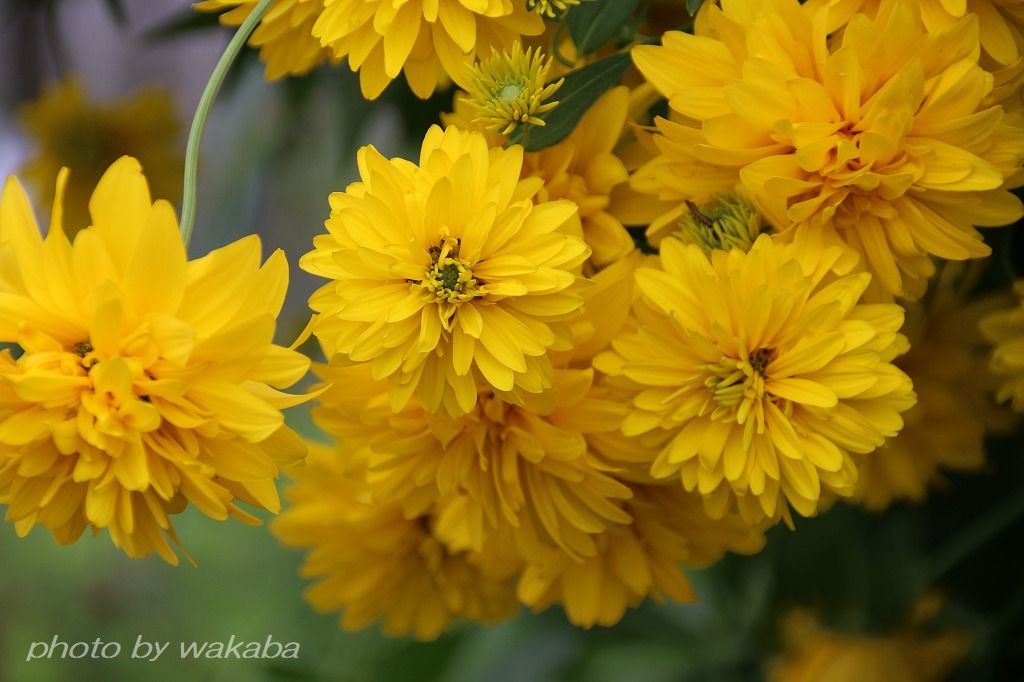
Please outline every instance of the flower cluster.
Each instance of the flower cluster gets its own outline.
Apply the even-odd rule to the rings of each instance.
[[[426,132],[418,162],[385,158],[370,146],[359,151],[359,180],[330,197],[331,215],[301,267],[329,281],[311,297],[312,324],[328,363],[316,369],[324,392],[313,419],[338,445],[306,466],[291,493],[296,502],[275,527],[284,543],[312,548],[307,571],[322,578],[310,598],[317,608],[342,611],[345,628],[379,619],[387,630],[431,638],[456,619],[491,621],[509,615],[515,601],[537,611],[558,603],[578,626],[611,625],[644,599],[688,601],[695,597],[683,570],[713,563],[726,552],[756,553],[769,526],[816,514],[842,497],[877,510],[900,498],[920,500],[946,469],[975,470],[984,462],[983,436],[1010,422],[992,407],[995,380],[959,393],[950,384],[983,372],[989,350],[980,333],[963,336],[997,303],[965,304],[971,279],[951,264],[935,279],[935,259],[965,260],[989,253],[974,225],[1003,225],[1021,217],[1020,203],[1008,190],[1020,175],[1023,130],[1015,110],[996,90],[995,68],[980,57],[978,20],[971,12],[937,27],[907,0],[850,3],[775,1],[767,3],[704,3],[692,34],[668,32],[660,44],[633,47],[633,60],[647,82],[606,88],[563,135],[538,145],[530,137],[574,114],[546,104],[549,66],[533,48],[483,60],[443,123]],[[1014,376],[1013,313],[1003,313],[985,327],[997,342],[995,370]],[[654,89],[667,99],[667,114],[649,123]],[[558,97],[580,97],[567,76]],[[359,556],[342,548],[374,540]],[[956,362],[939,361],[956,340]],[[644,240],[626,226],[647,228]]]
[[[190,261],[171,205],[152,201],[138,162],[122,157],[100,179],[71,239],[64,203],[67,172],[45,166],[58,179],[50,230],[42,237],[20,185],[10,180],[0,201],[0,344],[0,476],[0,499],[20,535],[41,524],[63,544],[101,528],[133,558],[155,552],[175,562],[170,516],[192,505],[211,518],[256,521],[239,503],[277,512],[276,476],[292,463],[288,508],[272,527],[283,544],[309,550],[303,573],[316,581],[307,600],[351,630],[379,623],[386,633],[432,640],[457,621],[493,622],[556,605],[579,627],[611,626],[644,600],[686,602],[697,598],[685,571],[762,549],[768,529],[816,515],[842,499],[878,511],[898,500],[921,501],[947,470],[976,471],[985,465],[985,436],[1005,430],[1024,409],[1024,308],[997,295],[975,297],[978,262],[992,250],[976,227],[1008,226],[1024,214],[1013,189],[1024,183],[1021,8],[1012,0],[708,0],[682,30],[646,40],[647,2],[618,6],[609,0],[202,0],[197,9],[218,12],[261,52],[269,79],[305,73],[326,61],[347,61],[371,100],[402,74],[421,99],[455,84],[454,109],[424,133],[417,159],[389,158],[370,145],[357,152],[358,179],[330,195],[326,224],[298,265],[321,281],[308,302],[313,317],[292,349],[274,344],[275,323],[287,288],[287,264],[279,252],[262,264],[255,236]],[[882,640],[846,638],[808,626],[775,669],[776,679],[881,679],[926,664],[941,672],[963,652],[913,634]],[[312,420],[331,443],[307,446],[284,422],[281,410],[319,396]],[[283,394],[312,364],[294,348],[311,336],[323,352],[312,394]],[[187,190],[182,230],[192,229]]]

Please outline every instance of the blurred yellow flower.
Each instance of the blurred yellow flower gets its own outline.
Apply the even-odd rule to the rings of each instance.
[[[19,172],[44,205],[52,205],[54,198],[54,180],[63,166],[71,169],[63,197],[64,228],[69,237],[89,225],[89,199],[97,183],[109,166],[122,156],[129,155],[139,159],[151,172],[149,183],[155,196],[175,203],[180,197],[183,168],[183,156],[180,144],[181,127],[168,94],[157,90],[142,91],[126,99],[108,103],[96,103],[88,100],[81,84],[74,80],[66,80],[46,90],[38,100],[24,106],[19,113],[21,122],[36,144],[35,154]]]
[[[634,241],[616,213],[613,200],[619,191],[628,189],[629,174],[625,164],[616,153],[616,148],[629,126],[630,94],[628,88],[616,87],[604,94],[583,116],[575,129],[564,141],[539,151],[525,154],[522,172],[524,178],[535,177],[544,181],[534,200],[541,202],[567,198],[578,206],[585,240],[592,251],[591,262],[600,268],[624,258],[635,248]],[[467,129],[481,128],[491,147],[501,146],[506,142],[503,136],[487,131],[473,121],[474,112],[466,97],[460,93],[454,99],[454,111],[442,117],[445,124]]]
[[[784,634],[787,644],[782,657],[772,665],[769,677],[770,682],[943,682],[969,651],[969,641],[964,635],[951,631],[928,635],[911,628],[892,634],[875,636],[847,634],[825,630],[807,613],[795,613],[785,623]]]
[[[314,24],[323,10],[323,0],[275,0],[270,7],[249,39],[249,44],[260,50],[260,57],[266,64],[265,77],[269,80],[274,80],[290,75],[303,75],[329,59],[332,55],[312,34]],[[216,12],[227,10],[220,18],[221,23],[232,26],[240,26],[257,5],[258,0],[201,0],[192,6],[199,11]]]
[[[524,50],[517,40],[511,50],[500,53],[494,50],[489,58],[483,59],[473,67],[467,79],[467,103],[478,111],[474,120],[487,129],[507,136],[520,126],[544,126],[546,122],[538,116],[554,109],[558,103],[548,101],[562,85],[564,78],[548,83],[553,59],[545,57],[538,47]]]
[[[555,603],[563,604],[568,620],[587,629],[595,625],[612,626],[621,619],[626,609],[634,607],[648,596],[660,605],[667,600],[690,602],[696,597],[681,567],[703,567],[718,560],[727,550],[750,554],[760,551],[764,544],[763,534],[733,514],[719,520],[709,518],[703,508],[699,495],[683,491],[674,486],[639,486],[624,508],[634,520],[628,525],[610,527],[596,538],[598,550],[595,556],[574,559],[563,552],[549,551],[529,563],[518,584],[518,599],[538,612]]]
[[[1000,386],[996,398],[1001,402],[1010,402],[1015,411],[1024,413],[1024,280],[1019,280],[1014,287],[1018,301],[1008,309],[993,313],[982,321],[982,329],[986,335],[995,345],[991,360],[991,369],[1000,379]]]
[[[633,177],[635,188],[679,204],[652,223],[649,234],[658,241],[686,210],[684,200],[700,201],[740,184],[785,239],[812,230],[845,247],[844,264],[856,263],[873,274],[871,296],[883,300],[899,295],[919,297],[934,271],[930,255],[958,261],[990,254],[973,225],[1006,225],[1022,217],[1021,201],[1007,191],[1004,181],[1019,170],[1024,152],[1024,130],[999,107],[986,105],[994,80],[978,63],[978,20],[973,15],[957,21],[948,31],[929,35],[914,3],[904,0],[883,0],[874,19],[858,13],[838,32],[834,15],[794,0],[743,0],[720,7],[708,2],[697,23],[697,35],[667,32],[661,46],[639,46],[633,49],[634,61],[649,81],[668,98],[673,120],[658,119],[655,141],[661,153]]]
[[[804,516],[815,515],[820,499],[829,493],[850,496],[857,474],[850,452],[869,453],[902,429],[901,413],[915,402],[910,379],[890,362],[907,347],[899,333],[904,311],[895,304],[858,304],[871,276],[866,273],[831,277],[840,249],[802,242],[787,246],[763,234],[749,251],[714,251],[709,258],[699,247],[668,238],[662,244],[660,267],[642,267],[635,273],[639,293],[633,326],[613,342],[613,350],[599,355],[594,365],[632,391],[631,411],[622,426],[625,436],[663,433],[652,457],[651,474],[658,478],[680,476],[685,489],[701,493],[711,516],[720,517],[736,505],[747,520],[789,518],[787,503]]]
[[[522,0],[411,0],[400,2],[392,0],[324,0],[324,7],[313,28],[313,33],[339,60],[347,58],[350,68],[359,72],[363,96],[374,100],[403,71],[413,93],[425,99],[451,79],[461,83],[466,69],[478,59],[487,57],[493,50],[510,49],[516,39],[542,34],[545,25],[540,15],[529,11]]]
[[[386,635],[411,635],[424,641],[438,637],[456,618],[491,624],[510,617],[517,611],[513,579],[519,564],[502,560],[502,555],[450,549],[436,533],[441,516],[431,508],[416,516],[406,516],[399,505],[375,502],[366,483],[366,462],[362,454],[346,448],[344,454],[313,444],[305,464],[290,471],[296,482],[285,491],[290,505],[273,526],[273,531],[285,545],[311,549],[301,573],[318,581],[306,594],[306,598],[319,612],[343,611],[340,625],[349,631],[364,628],[379,620]]]
[[[419,165],[401,159],[387,160],[370,146],[359,151],[361,181],[330,197],[332,211],[325,234],[314,239],[315,249],[300,261],[305,270],[331,280],[309,299],[315,314],[313,328],[328,357],[372,364],[374,378],[391,381],[391,407],[398,411],[414,393],[429,413],[444,411],[455,417],[474,411],[480,389],[489,389],[509,404],[518,404],[524,395],[540,393],[554,384],[548,350],[570,347],[567,320],[580,313],[582,280],[579,269],[590,253],[582,238],[576,206],[569,201],[532,202],[541,184],[537,179],[520,181],[523,148],[489,149],[482,135],[433,126],[424,139]]]
[[[905,426],[899,434],[873,453],[857,457],[858,481],[854,498],[873,510],[885,509],[895,498],[921,502],[931,487],[942,482],[942,470],[977,471],[985,464],[985,434],[1009,431],[1014,422],[1008,410],[996,407],[993,392],[998,380],[986,369],[991,347],[980,333],[979,320],[1003,300],[999,297],[966,302],[958,268],[946,264],[924,300],[908,306],[907,321],[902,330],[910,339],[910,350],[894,362],[913,380],[918,403],[903,415]]]
[[[10,178],[0,199],[0,243],[6,256],[0,269],[0,342],[17,347],[0,351],[0,502],[7,505],[6,517],[24,537],[36,523],[49,529],[60,544],[73,543],[85,529],[108,530],[113,542],[133,558],[156,552],[168,562],[178,563],[167,537],[177,542],[169,517],[191,504],[215,520],[233,516],[251,525],[259,522],[237,503],[278,511],[279,503],[274,481],[283,466],[304,456],[304,444],[285,424],[280,410],[306,399],[279,392],[305,375],[310,361],[299,353],[273,344],[275,321],[287,289],[288,271],[283,252],[275,252],[261,267],[259,238],[251,236],[188,262],[173,209],[166,201],[153,202],[138,162],[126,156],[115,163],[100,180],[89,204],[92,227],[80,231],[71,245],[62,228],[59,184],[49,233],[42,239],[22,186]]]

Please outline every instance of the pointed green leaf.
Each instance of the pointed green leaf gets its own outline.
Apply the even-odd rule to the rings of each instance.
[[[637,7],[639,0],[587,0],[570,9],[566,17],[566,22],[571,36],[580,56],[592,53],[620,33]]]

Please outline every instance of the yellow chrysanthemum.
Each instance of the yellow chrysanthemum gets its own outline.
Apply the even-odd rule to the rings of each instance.
[[[679,475],[685,488],[703,495],[709,512],[717,518],[736,503],[747,520],[788,518],[787,501],[802,515],[815,515],[820,498],[827,493],[851,495],[857,474],[850,452],[868,453],[902,428],[900,414],[914,403],[910,379],[888,361],[905,349],[906,340],[897,333],[903,321],[903,310],[895,304],[858,305],[870,277],[867,273],[830,278],[840,250],[801,243],[786,246],[763,234],[749,251],[714,251],[709,258],[700,247],[669,239],[662,242],[661,266],[637,269],[636,325],[613,342],[614,351],[597,356],[596,368],[632,385],[631,413],[622,426],[626,436],[663,433],[650,473],[659,479]]]
[[[290,506],[273,525],[273,532],[288,546],[311,548],[302,570],[303,576],[320,580],[305,596],[319,612],[343,611],[340,625],[347,630],[358,630],[378,620],[388,635],[411,635],[424,640],[438,637],[456,618],[491,624],[510,617],[517,611],[513,579],[519,565],[490,552],[452,551],[436,534],[441,514],[429,509],[413,517],[406,516],[399,505],[375,502],[366,480],[365,458],[347,449],[344,457],[322,446],[312,446],[305,464],[292,470],[296,482],[285,491]]]
[[[309,361],[297,352],[272,344],[275,322],[287,289],[288,271],[283,252],[277,251],[260,267],[260,242],[252,236],[188,262],[172,207],[162,200],[153,203],[137,160],[126,157],[116,162],[101,179],[90,201],[91,224],[70,243],[62,229],[59,189],[49,233],[42,239],[26,197],[16,179],[7,181],[0,205],[0,342],[17,346],[0,352],[0,502],[7,505],[6,518],[25,536],[36,523],[50,529],[59,543],[73,543],[86,528],[109,531],[113,543],[135,558],[155,551],[171,564],[178,561],[164,534],[176,540],[169,517],[192,504],[211,518],[259,522],[238,505],[239,501],[276,512],[279,504],[274,481],[282,466],[303,456],[303,442],[285,426],[280,409],[304,400],[275,390],[292,385],[307,372]]]
[[[510,51],[498,53],[495,49],[491,55],[474,66],[467,77],[467,103],[478,111],[474,120],[488,130],[508,135],[522,125],[545,126],[545,121],[538,116],[554,109],[559,103],[549,101],[563,84],[565,78],[552,82],[547,82],[554,58],[546,58],[539,48],[529,48],[524,51],[521,44],[517,40]]]
[[[526,0],[528,9],[548,18],[555,19],[562,17],[570,8],[579,5],[582,0]]]
[[[657,120],[659,156],[633,176],[635,188],[680,204],[653,222],[649,232],[656,241],[686,209],[683,199],[699,201],[740,184],[785,239],[812,230],[847,246],[846,263],[858,258],[873,275],[872,292],[876,297],[919,296],[934,270],[930,255],[958,261],[990,253],[972,225],[992,226],[1012,223],[1022,215],[1021,202],[1005,189],[1005,180],[1019,170],[1024,149],[1024,129],[1004,116],[1003,108],[984,104],[993,87],[993,77],[978,65],[978,22],[967,16],[946,32],[928,34],[915,3],[905,0],[883,0],[875,18],[857,14],[838,32],[830,13],[792,0],[738,0],[719,7],[707,2],[695,35],[674,32],[664,35],[663,46],[639,46],[632,52],[638,68],[669,100],[673,120]]]
[[[1014,423],[1007,410],[997,409],[992,396],[996,381],[986,368],[990,349],[978,329],[979,319],[993,308],[1000,299],[984,299],[968,303],[957,289],[958,271],[946,265],[924,301],[909,306],[903,331],[910,339],[910,350],[894,363],[911,377],[918,399],[916,405],[904,414],[905,428],[875,452],[857,458],[858,482],[854,498],[873,510],[885,509],[895,498],[921,502],[931,487],[942,481],[942,470],[977,471],[985,462],[985,434],[1007,431]]]
[[[979,36],[981,47],[988,56],[1000,65],[1013,65],[1019,60],[1024,51],[1024,0],[919,0],[921,17],[929,31],[937,33],[950,30],[964,17],[972,14],[978,17],[980,31]],[[828,5],[834,17],[840,17],[858,12],[873,14],[877,12],[881,4],[880,0],[811,0],[811,4]]]
[[[522,0],[411,0],[400,2],[392,0],[324,0],[324,7],[313,28],[313,34],[340,60],[346,58],[351,69],[359,72],[362,92],[367,99],[374,99],[403,71],[412,91],[424,99],[451,79],[461,83],[466,67],[491,54],[492,49],[510,49],[517,39],[542,33],[544,26],[542,16],[528,10]]]
[[[1014,288],[1019,302],[1009,309],[994,313],[982,321],[982,329],[986,335],[995,345],[991,360],[991,369],[1000,379],[1000,386],[996,398],[1001,402],[1010,402],[1014,410],[1018,412],[1024,411],[1024,279],[1016,283]]]
[[[769,682],[921,682],[943,682],[969,651],[969,639],[953,630],[929,635],[916,626],[886,635],[858,635],[827,631],[812,616],[802,611],[789,615],[784,628],[786,651],[770,668]]]
[[[314,25],[323,10],[323,0],[275,0],[270,7],[249,39],[249,45],[259,49],[261,59],[266,63],[265,76],[266,80],[274,80],[290,75],[303,75],[331,58],[331,53],[312,34]],[[240,26],[257,5],[258,0],[201,0],[193,5],[198,11],[219,12],[227,10],[220,18],[221,23],[231,26]]]
[[[539,202],[567,199],[578,205],[585,240],[592,250],[591,262],[600,268],[625,257],[636,247],[633,240],[615,211],[614,202],[621,190],[628,190],[629,173],[624,162],[616,153],[616,148],[627,129],[629,120],[630,94],[626,87],[616,87],[603,95],[583,116],[572,134],[562,142],[539,151],[525,154],[522,176],[540,178],[544,182],[534,199]],[[442,117],[445,124],[463,128],[475,128],[472,110],[464,96],[456,95],[453,112]],[[501,135],[486,133],[489,146],[501,146],[505,141]]]
[[[615,429],[625,410],[591,395],[594,377],[590,370],[555,370],[553,389],[538,396],[529,396],[519,406],[483,390],[473,411],[459,418],[429,414],[414,401],[397,413],[390,411],[386,383],[373,380],[366,366],[317,370],[334,385],[322,397],[323,405],[314,411],[317,424],[347,445],[370,448],[371,481],[380,500],[399,503],[411,514],[421,514],[440,498],[454,494],[465,495],[464,513],[470,520],[473,546],[479,547],[483,539],[500,528],[518,528],[519,542],[529,548],[543,545],[560,547],[575,556],[595,553],[593,536],[609,525],[629,522],[629,517],[614,503],[630,497],[630,489],[609,475],[588,450],[585,437],[588,433]]]
[[[304,270],[332,280],[309,299],[317,314],[312,325],[328,357],[372,364],[374,377],[391,381],[391,407],[399,410],[415,392],[426,410],[458,416],[474,410],[480,388],[489,388],[511,403],[550,387],[553,381],[548,350],[569,347],[567,321],[579,313],[582,279],[578,271],[590,253],[582,239],[576,206],[567,200],[533,204],[540,181],[521,180],[522,147],[489,150],[481,134],[434,127],[426,134],[418,165],[400,159],[386,160],[371,146],[359,151],[361,181],[332,196],[328,233],[315,238],[315,249],[300,261]]]
[[[40,99],[24,106],[20,112],[20,120],[36,145],[35,154],[18,173],[30,184],[43,205],[52,205],[54,198],[54,180],[63,166],[71,169],[64,195],[64,227],[69,236],[89,225],[89,199],[97,183],[109,166],[122,156],[129,155],[139,159],[151,172],[149,183],[156,196],[174,202],[180,197],[183,159],[180,143],[181,128],[168,93],[155,90],[142,91],[126,99],[104,104],[88,101],[80,82],[68,79],[45,91]]]
[[[554,386],[540,395],[528,395],[520,403],[511,403],[482,389],[476,408],[465,416],[431,415],[413,400],[396,414],[388,403],[386,381],[375,381],[366,366],[317,369],[331,383],[313,417],[324,431],[352,447],[369,448],[370,476],[378,500],[401,503],[410,515],[420,514],[442,497],[462,495],[459,507],[470,545],[479,548],[485,537],[512,534],[521,553],[531,555],[553,546],[576,557],[595,554],[594,535],[615,524],[629,523],[629,516],[617,504],[631,493],[591,451],[587,441],[590,436],[617,431],[627,411],[623,402],[614,400],[596,380],[590,361],[626,321],[632,299],[631,279],[638,255],[619,262],[597,274],[586,294],[585,313],[573,321],[573,349],[555,354]]]
[[[610,626],[619,621],[627,608],[632,608],[648,597],[660,604],[668,600],[679,602],[693,601],[695,595],[681,567],[703,567],[717,560],[728,550],[751,554],[763,548],[764,538],[760,532],[736,516],[713,520],[706,515],[699,496],[672,486],[642,486],[636,488],[634,498],[624,505],[633,520],[630,525],[611,527],[597,537],[597,555],[579,560],[557,551],[550,551],[528,565],[518,584],[518,599],[538,612],[556,603],[562,604],[570,621],[587,629],[595,625]]]

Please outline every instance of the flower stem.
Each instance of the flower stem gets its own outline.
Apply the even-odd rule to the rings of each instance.
[[[187,247],[193,231],[196,211],[198,160],[203,132],[213,103],[224,81],[228,71],[273,0],[259,0],[257,5],[243,22],[227,46],[203,91],[190,130],[186,150],[181,222],[180,227],[184,243]]]

